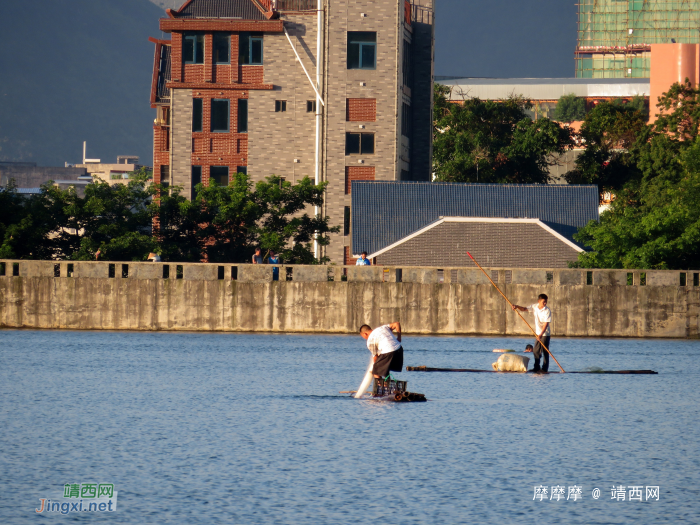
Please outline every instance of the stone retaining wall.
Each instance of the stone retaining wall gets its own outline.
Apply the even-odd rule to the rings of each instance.
[[[295,332],[349,333],[364,323],[376,325],[400,319],[405,332],[428,334],[470,334],[523,335],[529,333],[527,327],[508,307],[480,270],[472,268],[443,268],[327,266],[279,266],[280,281],[273,281],[272,265],[244,265],[25,261],[0,261],[0,327],[22,328]],[[547,293],[554,317],[552,329],[555,336],[698,337],[700,289],[697,272],[661,271],[490,269],[486,270],[512,302],[523,305],[535,302],[538,293]]]

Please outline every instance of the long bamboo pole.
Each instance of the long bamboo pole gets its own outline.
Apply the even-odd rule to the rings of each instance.
[[[544,344],[543,344],[538,335],[525,318],[521,315],[520,311],[514,308],[510,300],[505,296],[487,273],[478,263],[471,254],[467,250],[467,254],[481,271],[483,272],[494,287],[503,297],[511,307],[515,310],[518,315],[525,323],[533,334],[535,335],[536,339],[549,355],[552,357],[563,373],[565,373],[565,371],[555,357]]]

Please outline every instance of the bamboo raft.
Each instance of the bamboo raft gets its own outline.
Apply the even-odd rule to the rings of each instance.
[[[480,373],[504,373],[493,370],[471,369],[443,368],[434,368],[423,366],[412,367],[408,366],[405,370],[416,372],[457,372]],[[648,374],[658,374],[658,372],[651,370],[622,370],[612,371],[603,370],[599,371],[578,371],[564,372],[568,374]],[[563,372],[556,371],[554,372],[546,372],[549,374],[562,374]],[[533,371],[529,371],[526,373],[534,373]]]
[[[390,379],[375,379],[373,390],[371,393],[371,398],[380,401],[403,402],[425,402],[427,400],[424,394],[406,391],[407,382]],[[341,394],[347,393],[354,394],[358,391],[340,391]]]

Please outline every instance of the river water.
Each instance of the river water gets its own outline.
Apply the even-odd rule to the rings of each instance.
[[[700,425],[699,420],[700,340],[552,339],[552,351],[566,369],[655,369],[659,375],[547,375],[402,372],[410,390],[426,394],[430,402],[398,404],[354,399],[337,392],[358,388],[370,355],[358,336],[37,331],[0,331],[0,523],[25,523],[46,520],[92,523],[262,524],[651,523],[700,523]],[[405,365],[490,369],[497,356],[492,348],[524,348],[525,338],[417,337],[404,337]],[[38,513],[41,498],[61,500],[67,484],[112,483],[119,503],[114,512]],[[547,496],[534,496],[540,486],[547,487]]]

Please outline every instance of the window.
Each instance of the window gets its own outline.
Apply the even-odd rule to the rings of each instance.
[[[344,209],[344,225],[343,232],[344,236],[346,236],[350,235],[350,223],[351,225],[350,216],[351,210],[349,206],[345,206]]]
[[[275,112],[286,112],[286,101],[284,100],[276,100],[275,103]]]
[[[160,168],[160,177],[161,185],[165,188],[167,188],[170,184],[170,180],[169,165],[161,165]]]
[[[229,168],[226,166],[212,166],[210,169],[210,181],[214,181],[217,185],[224,186],[228,186],[229,180]]]
[[[253,33],[241,32],[239,35],[239,63],[243,65],[263,65],[263,38],[262,33]]]
[[[202,132],[203,106],[203,100],[200,98],[193,98],[193,111],[192,128],[192,132]]]
[[[411,138],[412,118],[411,106],[404,102],[402,106],[402,118],[401,125],[402,135]]]
[[[204,33],[186,32],[183,35],[183,59],[186,64],[204,64]]]
[[[211,132],[229,132],[229,99],[211,99]]]
[[[374,133],[346,133],[346,155],[353,154],[374,154]]]
[[[230,64],[230,37],[228,33],[214,32],[213,37],[213,64]]]
[[[413,79],[412,62],[411,43],[405,39],[403,42],[403,56],[402,65],[403,81],[403,85],[411,89]]]
[[[316,111],[316,101],[314,100],[311,100],[307,101],[307,107],[306,111],[315,113]]]
[[[376,32],[348,32],[347,65],[347,69],[376,69]]]
[[[244,133],[248,132],[248,99],[238,99],[238,117],[237,124],[238,122],[237,131],[240,133]]]
[[[247,166],[237,166],[237,173],[247,174]]]
[[[202,179],[202,166],[192,166],[191,175],[191,200],[194,200],[196,196],[196,185],[201,183]]]

